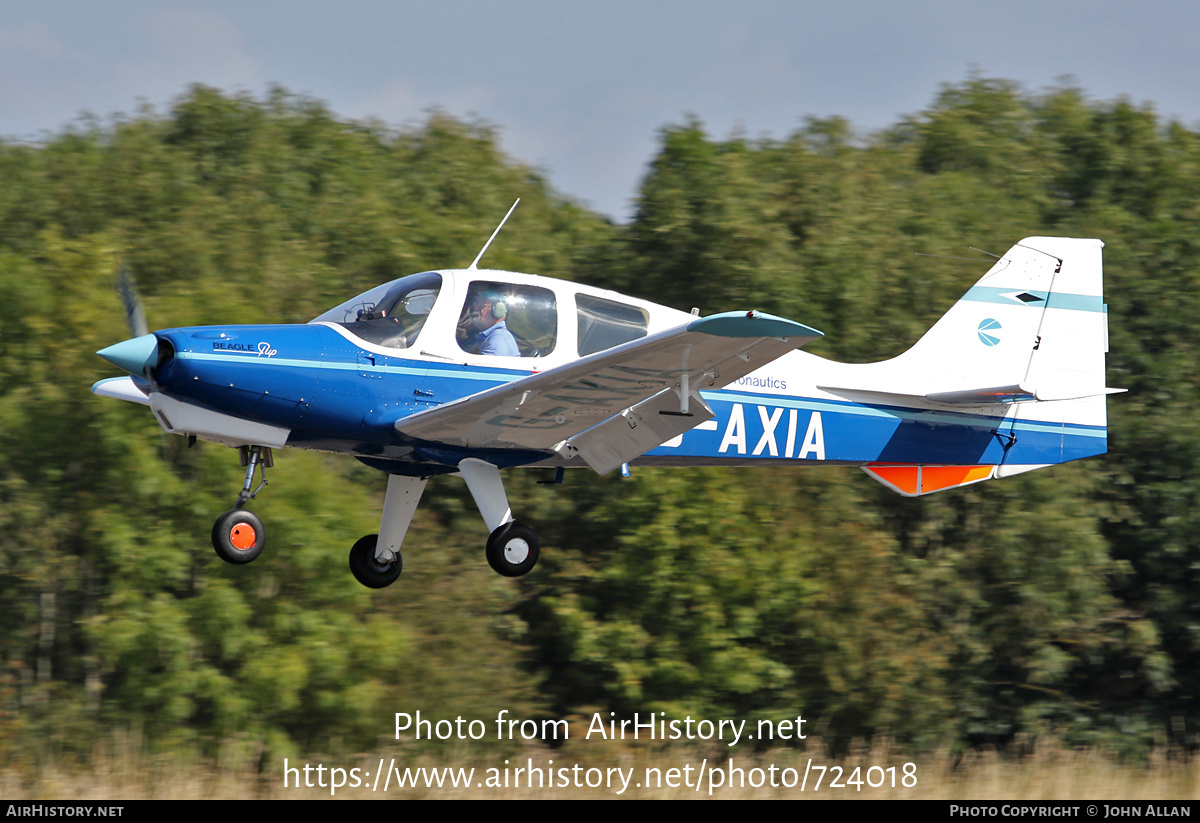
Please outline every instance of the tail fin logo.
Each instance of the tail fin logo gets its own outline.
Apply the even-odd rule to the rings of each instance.
[[[995,334],[1001,330],[1001,324],[996,320],[988,317],[979,324],[977,331],[980,340],[985,346],[992,347],[997,345],[1001,342],[1001,338]]]

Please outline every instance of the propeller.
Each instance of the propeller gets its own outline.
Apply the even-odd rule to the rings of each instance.
[[[124,305],[126,318],[132,337],[126,340],[100,350],[97,354],[122,369],[137,377],[151,378],[150,370],[157,365],[159,357],[158,340],[153,334],[149,334],[141,299],[132,276],[125,263],[123,255],[117,261],[116,287]]]
[[[124,305],[127,321],[132,337],[138,337],[145,336],[149,331],[146,320],[141,299],[134,280],[126,265],[124,255],[118,258],[116,277],[116,286]]]
[[[130,373],[134,390],[148,397],[154,385],[153,370],[159,367],[164,357],[157,337],[149,332],[142,301],[132,274],[129,270],[122,255],[117,259],[114,285],[122,301],[131,338],[98,351],[97,354],[122,369]],[[180,451],[176,439],[163,433],[162,438],[164,460],[173,464]],[[141,402],[145,402],[129,396],[122,396],[124,389],[115,389],[116,394],[108,395]],[[189,448],[195,443],[195,435],[189,435],[187,442]],[[114,381],[100,381],[97,386]],[[168,345],[165,353],[171,352]]]

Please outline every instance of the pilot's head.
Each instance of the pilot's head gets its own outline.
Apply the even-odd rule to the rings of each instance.
[[[475,299],[471,313],[471,323],[478,330],[484,330],[503,320],[507,314],[507,306],[500,294],[492,290],[481,292]]]

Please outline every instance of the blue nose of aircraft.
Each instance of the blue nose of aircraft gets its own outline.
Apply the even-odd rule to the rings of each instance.
[[[132,374],[147,377],[151,368],[156,365],[158,358],[158,339],[153,333],[126,340],[98,351],[97,354],[122,369]]]

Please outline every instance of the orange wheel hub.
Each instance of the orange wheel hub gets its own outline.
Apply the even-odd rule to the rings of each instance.
[[[250,549],[254,546],[256,539],[256,534],[254,529],[250,524],[244,523],[237,523],[230,529],[229,538],[231,545],[237,549],[244,551]]]

